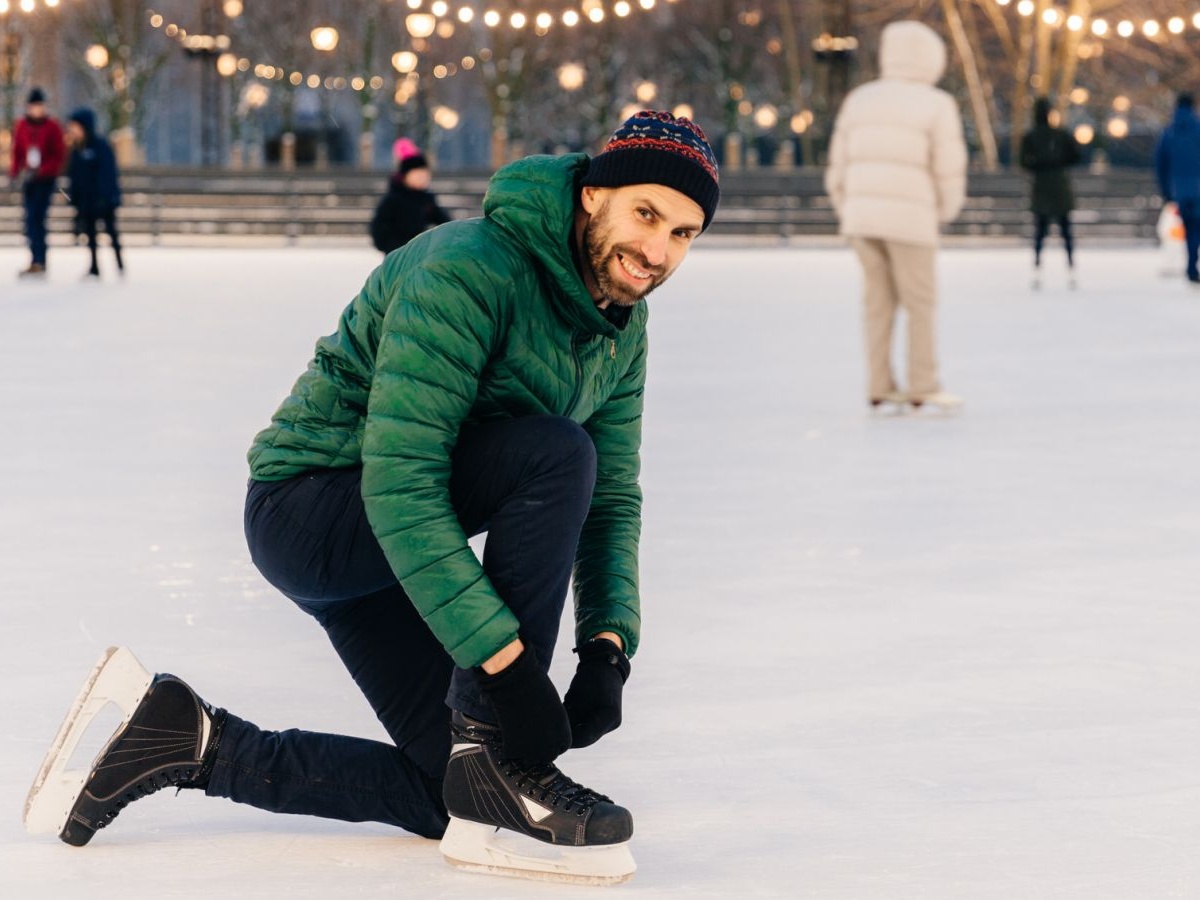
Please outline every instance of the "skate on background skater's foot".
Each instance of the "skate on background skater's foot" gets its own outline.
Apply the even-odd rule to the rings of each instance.
[[[919,393],[915,393],[896,390],[880,397],[869,397],[869,404],[873,415],[880,416],[930,415],[953,415],[961,411],[964,402],[961,397],[941,390]]]
[[[939,390],[921,394],[913,393],[908,395],[908,403],[915,412],[927,412],[937,414],[953,414],[959,412],[963,405],[962,397],[943,391]]]
[[[628,846],[633,830],[631,814],[610,799],[571,780],[552,764],[527,764],[503,758],[499,728],[454,712],[452,718],[452,749],[444,784],[444,797],[451,821],[439,848],[449,863],[467,870],[529,878],[589,884],[613,884],[630,879],[636,867]]]
[[[104,652],[84,685],[55,738],[32,787],[26,803],[24,822],[29,833],[55,833],[66,843],[83,847],[98,830],[110,824],[125,806],[164,787],[204,788],[214,764],[227,714],[203,702],[186,684],[171,674],[150,675],[128,649],[113,647]],[[111,702],[123,713],[121,723],[88,768],[70,769],[71,757],[91,723]]]
[[[896,388],[878,395],[872,395],[867,399],[872,412],[878,415],[896,415],[904,412],[908,399],[905,393]]]

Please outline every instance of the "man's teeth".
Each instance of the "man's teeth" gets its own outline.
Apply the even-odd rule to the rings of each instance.
[[[619,261],[624,270],[634,278],[643,279],[647,279],[651,277],[650,273],[640,269],[633,265],[623,256],[618,256]]]

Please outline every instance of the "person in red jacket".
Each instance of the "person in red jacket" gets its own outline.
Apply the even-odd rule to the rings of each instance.
[[[48,115],[45,95],[41,88],[34,87],[28,96],[25,117],[16,124],[9,177],[21,187],[24,212],[24,226],[32,257],[29,267],[19,273],[20,277],[44,277],[46,270],[47,247],[46,240],[46,220],[57,176],[62,169],[65,157],[65,146],[63,132],[58,122]]]

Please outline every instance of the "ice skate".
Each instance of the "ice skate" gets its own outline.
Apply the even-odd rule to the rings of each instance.
[[[880,396],[871,396],[868,400],[871,411],[874,415],[898,415],[904,413],[908,398],[903,392],[892,390]]]
[[[454,711],[452,721],[452,749],[444,785],[444,797],[451,821],[439,847],[449,863],[465,870],[534,879],[598,885],[618,883],[630,879],[636,867],[628,846],[633,823],[629,812],[607,798],[569,779],[554,764],[528,765],[501,758],[500,730]]]
[[[105,651],[74,702],[39,771],[26,801],[24,823],[30,833],[55,833],[66,843],[83,847],[98,829],[106,827],[125,806],[164,787],[203,787],[212,769],[226,714],[204,703],[186,684],[169,674],[150,675],[128,649],[114,647]],[[124,714],[120,724],[88,768],[69,768],[74,751],[93,720],[111,702]]]
[[[938,415],[954,415],[961,411],[963,404],[962,397],[941,391],[920,395],[910,395],[908,401],[914,412]]]
[[[22,280],[44,280],[46,276],[46,269],[45,265],[37,263],[32,263],[26,269],[18,271],[18,278]]]

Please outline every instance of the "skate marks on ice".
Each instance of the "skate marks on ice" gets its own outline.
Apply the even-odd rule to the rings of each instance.
[[[601,886],[621,883],[633,878],[636,866],[627,844],[577,847],[556,846],[490,825],[451,817],[450,825],[440,844],[440,850],[449,864],[464,871],[542,881]]]
[[[150,686],[152,677],[127,648],[110,646],[100,657],[68,712],[38,772],[25,803],[24,822],[27,831],[32,834],[61,834],[71,811],[92,770],[94,763],[121,734]],[[108,721],[114,705],[121,713],[120,723],[83,768],[75,758],[77,749],[82,749],[95,739],[93,724],[99,727]]]

